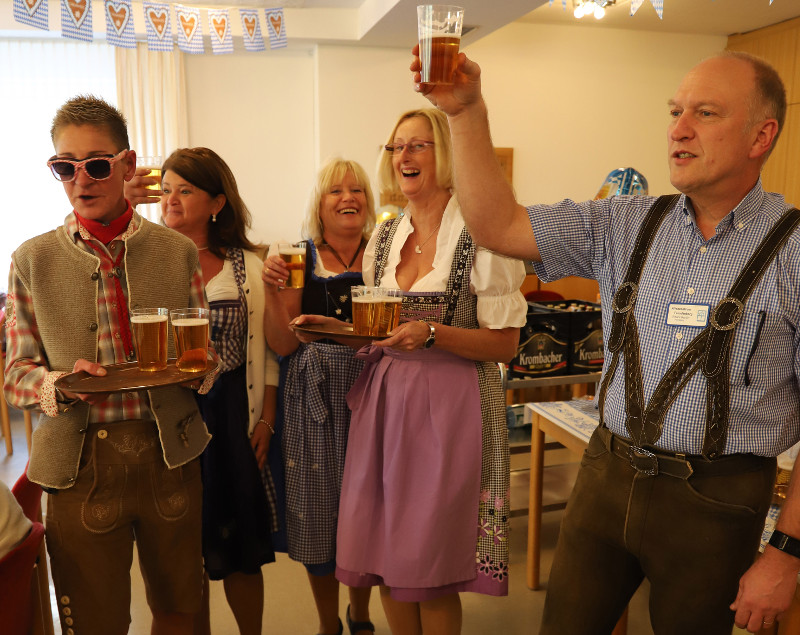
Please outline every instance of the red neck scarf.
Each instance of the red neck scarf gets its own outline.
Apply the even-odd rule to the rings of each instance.
[[[127,207],[125,212],[119,217],[105,225],[98,221],[84,218],[75,212],[76,217],[80,225],[96,238],[106,245],[110,242],[117,236],[122,233],[131,221],[133,210],[129,202],[126,200]]]
[[[124,247],[113,262],[113,280],[117,303],[117,313],[125,355],[127,359],[131,360],[135,358],[127,304],[120,281],[120,271],[119,266],[125,254]],[[86,229],[91,235],[106,245],[123,232],[131,220],[133,211],[130,203],[126,200],[127,208],[125,213],[105,226],[98,221],[83,218],[75,211],[76,217],[80,225]],[[95,251],[101,251],[90,242],[85,243]]]

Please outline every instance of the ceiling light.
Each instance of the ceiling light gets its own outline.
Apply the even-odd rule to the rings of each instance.
[[[598,21],[605,16],[606,8],[616,4],[617,0],[573,0],[573,13],[574,17],[579,19],[583,17],[593,15]]]

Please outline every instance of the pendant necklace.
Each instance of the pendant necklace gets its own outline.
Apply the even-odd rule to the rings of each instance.
[[[422,248],[432,237],[438,230],[441,225],[443,218],[431,233],[422,243],[418,243],[415,247],[415,251],[418,255],[422,253]]]
[[[351,272],[351,268],[355,262],[363,245],[363,239],[360,243],[354,255],[349,264],[345,264],[345,263],[336,250],[329,244],[323,240],[322,245],[327,247],[339,263],[345,268],[345,272]]]

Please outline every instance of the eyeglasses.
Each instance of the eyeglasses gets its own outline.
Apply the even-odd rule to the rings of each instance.
[[[53,157],[47,162],[47,166],[50,168],[53,175],[58,181],[65,182],[72,182],[76,177],[79,169],[83,169],[86,174],[93,180],[104,180],[110,177],[113,165],[127,155],[128,150],[124,150],[114,156],[104,157],[92,157],[82,160],[77,160]]]
[[[401,154],[405,148],[411,154],[416,154],[425,151],[428,147],[435,146],[434,142],[426,141],[411,141],[404,144],[389,144],[384,146],[385,150],[390,153],[397,155]]]

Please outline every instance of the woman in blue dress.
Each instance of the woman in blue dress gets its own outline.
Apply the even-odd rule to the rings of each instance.
[[[363,284],[361,265],[365,245],[375,225],[374,203],[368,177],[361,166],[352,161],[333,159],[321,169],[310,201],[302,232],[308,243],[304,289],[283,289],[289,273],[279,256],[270,256],[264,264],[263,279],[267,283],[265,325],[269,345],[278,355],[290,356],[282,388],[283,416],[282,429],[276,431],[281,439],[285,478],[286,526],[289,557],[305,564],[319,616],[319,634],[332,635],[344,632],[339,615],[339,583],[335,577],[336,535],[339,499],[350,419],[345,397],[363,367],[350,347],[326,339],[302,345],[289,328],[289,322],[300,314],[326,315],[348,322],[352,321],[350,287]],[[370,588],[349,588],[349,604],[345,616],[352,635],[366,635],[374,631],[369,615]]]

